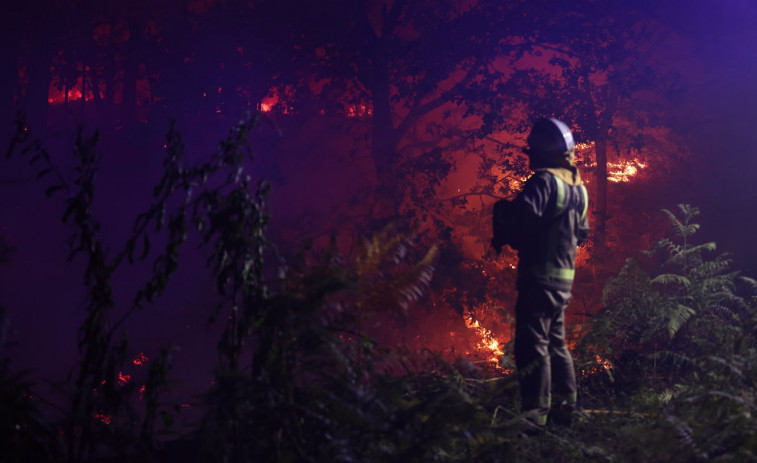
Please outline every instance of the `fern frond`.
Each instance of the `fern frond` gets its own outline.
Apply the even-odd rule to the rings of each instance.
[[[733,293],[733,288],[730,286],[728,281],[720,281],[719,278],[702,285],[702,290],[699,295],[700,301],[706,304],[730,304],[735,303],[741,298]]]
[[[709,391],[708,394],[712,396],[720,397],[725,398],[737,404],[744,409],[757,410],[757,407],[751,401],[746,399],[724,391]]]
[[[750,295],[757,295],[757,280],[754,279],[749,277],[743,276],[739,276],[738,280],[745,284],[750,293]]]
[[[681,231],[682,232],[682,236],[686,236],[687,237],[692,235],[698,231],[700,227],[700,225],[695,223],[685,224]]]
[[[675,243],[671,240],[667,238],[663,238],[657,243],[657,247],[661,248],[666,250],[670,258],[674,258],[674,257],[683,255],[684,248],[681,246]]]
[[[438,247],[431,247],[417,263],[408,262],[408,250],[414,243],[414,235],[395,231],[391,225],[380,232],[365,240],[361,252],[356,259],[356,273],[361,284],[363,296],[361,304],[372,309],[382,310],[401,309],[405,311],[411,303],[416,301],[424,294],[432,279],[438,254]]]
[[[671,274],[662,274],[657,276],[650,281],[652,284],[667,285],[678,285],[687,289],[691,286],[691,281],[686,277],[681,275]]]
[[[365,275],[377,272],[383,264],[390,260],[398,264],[406,254],[407,244],[413,240],[408,234],[396,233],[394,225],[389,225],[379,232],[364,240],[360,251],[356,260],[357,266],[356,271],[359,276]]]
[[[625,264],[617,275],[609,280],[603,289],[602,300],[605,305],[608,306],[613,304],[620,300],[634,296],[644,292],[650,286],[650,280],[648,275],[641,266],[635,259],[627,259]]]
[[[698,207],[690,205],[691,204],[682,203],[677,205],[685,222],[687,223],[693,218],[700,214],[700,210]]]
[[[660,351],[656,352],[650,356],[650,359],[656,360],[658,364],[663,362],[671,364],[678,368],[687,367],[692,367],[696,366],[696,359],[693,358],[679,351],[671,351]]]
[[[667,326],[669,335],[672,338],[688,321],[692,316],[696,314],[696,311],[690,307],[682,304],[676,304],[668,315],[668,322]]]
[[[694,293],[704,301],[708,299],[719,298],[719,299],[732,297],[735,287],[731,278],[727,275],[715,275],[715,276],[696,278],[697,284]]]
[[[674,213],[667,209],[662,209],[662,212],[666,215],[669,222],[673,228],[676,235],[679,236],[686,236],[685,229],[686,225],[680,221]]]
[[[418,300],[424,293],[431,281],[435,270],[435,264],[438,254],[438,248],[434,246],[428,250],[426,254],[413,268],[399,276],[397,289],[398,301],[401,307],[406,308],[409,304]]]
[[[737,313],[727,307],[723,305],[713,305],[708,307],[708,311],[722,319],[728,319],[734,322],[739,322],[740,319]]]
[[[696,453],[699,453],[695,441],[693,429],[683,420],[673,415],[668,415],[666,418],[669,423],[676,429],[679,442],[685,447],[690,449]]]
[[[733,361],[727,360],[721,357],[715,356],[711,356],[707,358],[707,359],[719,366],[723,367],[724,370],[740,381],[744,381],[746,380],[743,369]]]
[[[715,242],[709,242],[689,247],[685,252],[688,254],[695,254],[699,253],[703,251],[707,251],[711,252],[716,250],[717,246]]]

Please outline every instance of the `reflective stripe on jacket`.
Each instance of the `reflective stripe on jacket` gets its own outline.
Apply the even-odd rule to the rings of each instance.
[[[514,208],[518,216],[520,241],[519,252],[519,286],[526,278],[554,289],[570,290],[574,278],[577,247],[588,236],[588,195],[577,170],[564,168],[538,169],[527,181],[523,190],[514,201]]]

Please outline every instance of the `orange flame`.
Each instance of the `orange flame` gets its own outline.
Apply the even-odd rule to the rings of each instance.
[[[636,158],[629,160],[620,160],[616,162],[607,162],[607,177],[608,181],[616,183],[625,183],[630,182],[632,178],[638,175],[640,171],[646,168],[648,164]],[[579,152],[583,150],[592,149],[595,147],[595,141],[576,144],[576,150]],[[593,159],[594,155],[582,154],[583,160]],[[596,167],[596,162],[592,161],[585,164],[588,167]]]
[[[595,355],[596,364],[583,369],[582,376],[587,377],[605,371],[609,371],[614,367],[610,361],[603,358],[598,354]]]
[[[609,370],[613,368],[613,366],[611,362],[607,360],[603,359],[597,354],[596,356],[596,360],[600,367],[605,370]]]
[[[472,315],[465,318],[466,326],[476,332],[479,337],[479,341],[476,345],[477,349],[486,353],[488,357],[488,360],[498,367],[499,365],[499,360],[504,354],[502,349],[498,340],[495,339],[491,331],[480,325],[479,321],[474,319]]]
[[[622,183],[628,182],[642,170],[648,166],[644,163],[635,158],[632,160],[622,160],[618,162],[608,162],[608,181],[617,183],[624,182]]]

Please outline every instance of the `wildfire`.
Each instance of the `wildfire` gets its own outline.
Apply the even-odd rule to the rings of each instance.
[[[646,168],[648,164],[636,158],[629,160],[620,160],[616,162],[607,162],[607,180],[616,183],[625,183],[630,182],[632,178],[639,174],[641,170]],[[579,164],[591,168],[596,167],[596,162],[590,159],[594,158],[593,154],[581,153],[581,151],[594,148],[596,142],[592,141],[576,144],[576,150],[580,153],[577,160]],[[580,162],[582,158],[584,162]]]
[[[499,365],[499,360],[504,353],[499,342],[494,337],[491,331],[480,325],[479,321],[474,319],[472,316],[467,316],[465,320],[466,326],[476,332],[479,338],[476,348],[486,353],[488,357],[488,360],[496,365]]]
[[[613,163],[608,163],[608,180],[612,182],[629,182],[631,178],[638,174],[640,170],[644,169],[647,165],[635,159],[628,161],[624,160]]]

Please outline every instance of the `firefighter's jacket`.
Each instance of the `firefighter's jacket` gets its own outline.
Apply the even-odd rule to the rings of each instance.
[[[588,196],[577,169],[572,167],[539,168],[526,182],[522,191],[512,202],[502,200],[495,204],[493,221],[494,233],[492,244],[496,249],[506,243],[519,251],[518,288],[534,283],[556,290],[571,290],[575,271],[575,259],[578,245],[586,239],[589,229],[587,216],[588,206]]]

